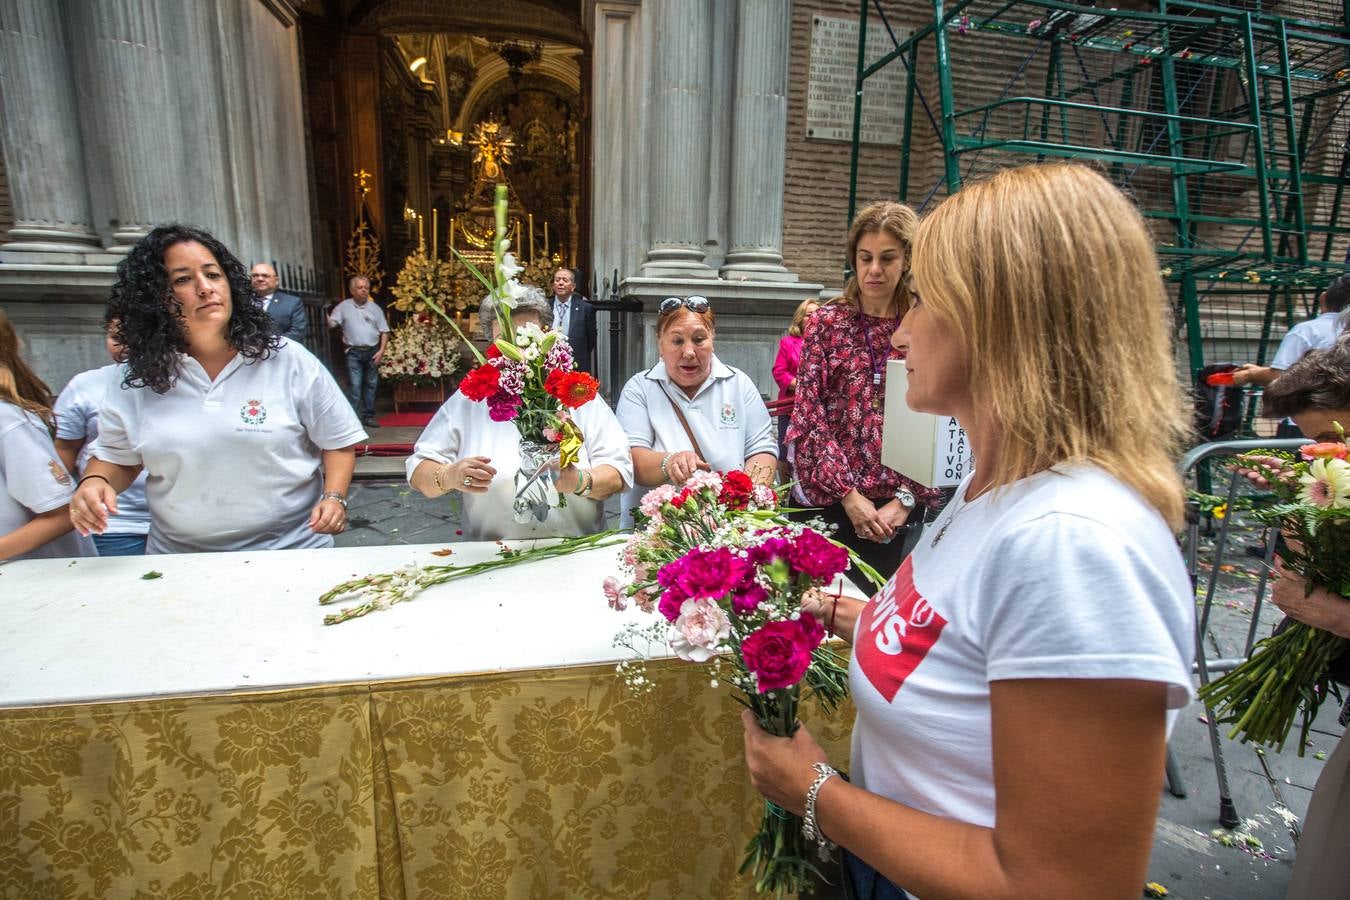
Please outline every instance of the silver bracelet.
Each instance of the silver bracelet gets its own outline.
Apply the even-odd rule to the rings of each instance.
[[[329,491],[322,494],[321,500],[333,500],[339,503],[345,511],[348,507],[348,503],[346,497],[339,492],[333,491]]]
[[[660,462],[660,471],[666,483],[670,481],[670,476],[666,466],[676,453],[672,452],[666,454]]]
[[[816,843],[819,856],[823,860],[828,859],[830,853],[837,845],[824,836],[817,823],[816,810],[817,797],[822,786],[828,779],[839,775],[838,771],[824,762],[817,762],[812,765],[813,770],[817,772],[817,776],[808,789],[806,797],[802,828],[802,834],[807,841]]]

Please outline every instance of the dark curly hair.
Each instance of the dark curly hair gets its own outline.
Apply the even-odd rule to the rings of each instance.
[[[1263,412],[1268,416],[1289,417],[1311,411],[1338,411],[1350,409],[1350,333],[1345,333],[1329,348],[1310,351],[1281,373],[1263,392]]]
[[[128,373],[124,384],[131,387],[147,387],[161,395],[171,389],[179,374],[179,355],[188,352],[181,305],[173,296],[164,262],[168,248],[181,243],[197,242],[209,250],[226,275],[233,307],[225,338],[247,359],[267,358],[280,345],[269,315],[253,299],[246,268],[221,242],[204,230],[175,222],[155,228],[137,243],[118,265],[117,278],[111,292],[105,316],[113,338],[125,348]]]

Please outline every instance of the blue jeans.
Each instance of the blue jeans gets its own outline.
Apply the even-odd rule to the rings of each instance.
[[[121,533],[119,534],[96,534],[92,536],[99,556],[103,557],[116,556],[133,556],[146,554],[147,534]]]
[[[840,848],[841,861],[846,887],[846,895],[852,900],[907,900],[905,892],[866,863],[845,849]]]
[[[349,383],[348,398],[353,408],[362,420],[375,419],[375,398],[379,380],[378,367],[372,360],[377,347],[363,348],[349,348],[346,353],[346,360]]]

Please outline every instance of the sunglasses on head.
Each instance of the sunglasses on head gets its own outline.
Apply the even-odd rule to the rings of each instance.
[[[687,298],[671,297],[663,299],[658,308],[658,315],[665,315],[672,312],[682,306],[692,312],[701,314],[708,311],[710,307],[710,302],[705,296],[693,295]]]

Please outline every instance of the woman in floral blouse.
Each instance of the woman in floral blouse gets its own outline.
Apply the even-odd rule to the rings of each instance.
[[[848,233],[848,253],[855,274],[848,280],[843,296],[814,313],[807,323],[793,414],[786,438],[794,447],[794,467],[800,493],[808,504],[821,507],[823,518],[839,526],[838,537],[887,579],[894,573],[903,557],[907,523],[923,518],[916,506],[936,504],[938,493],[909,480],[880,463],[886,362],[900,356],[891,339],[909,306],[908,276],[911,244],[918,217],[907,205],[882,201],[867,206],[857,214]],[[871,587],[855,568],[848,575],[866,591]]]

